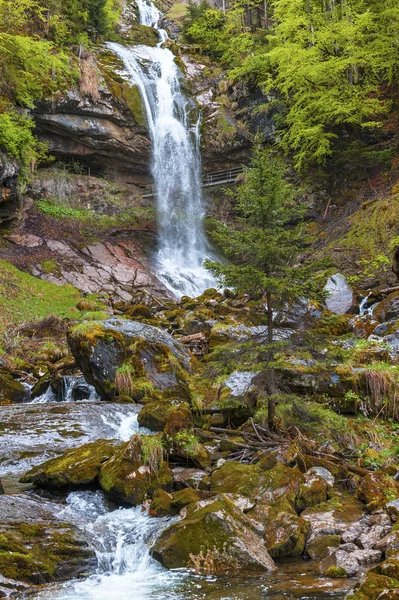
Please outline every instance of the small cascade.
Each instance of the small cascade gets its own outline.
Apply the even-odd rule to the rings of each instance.
[[[158,219],[158,248],[155,260],[158,278],[179,298],[183,295],[196,296],[209,287],[215,286],[215,280],[203,266],[204,260],[211,256],[203,227],[204,211],[201,180],[201,160],[199,146],[199,129],[200,121],[194,103],[185,97],[180,84],[182,77],[171,50],[161,47],[167,39],[167,33],[158,26],[161,15],[152,2],[137,0],[141,24],[158,29],[160,41],[156,48],[143,45],[127,48],[115,43],[107,43],[108,47],[121,58],[130,82],[138,87],[144,104],[152,146],[152,160],[151,169],[154,182]]]
[[[69,376],[64,376],[61,381],[56,391],[50,385],[44,393],[31,401],[31,403],[64,402],[86,401],[87,402],[97,402],[101,400],[93,386],[89,385],[83,377]]]

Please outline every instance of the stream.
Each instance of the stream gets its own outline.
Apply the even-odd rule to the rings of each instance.
[[[75,491],[68,494],[35,491],[28,486],[17,483],[19,475],[34,465],[65,450],[99,438],[110,438],[126,441],[135,433],[147,434],[151,432],[138,426],[137,417],[140,407],[136,405],[122,405],[88,400],[48,402],[43,401],[2,407],[2,419],[0,459],[0,472],[6,493],[19,501],[32,502],[32,506],[44,506],[60,521],[70,523],[81,532],[95,552],[97,567],[94,573],[86,578],[62,583],[40,586],[28,597],[40,600],[273,600],[324,600],[344,597],[346,592],[353,587],[353,580],[335,580],[319,577],[314,562],[297,559],[277,563],[277,572],[235,577],[200,576],[185,570],[166,570],[150,556],[149,549],[154,541],[173,519],[149,517],[143,507],[120,508],[109,502],[100,491]],[[72,377],[65,380],[66,397],[70,397],[70,388],[76,385]]]

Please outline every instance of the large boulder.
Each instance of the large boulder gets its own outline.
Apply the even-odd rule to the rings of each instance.
[[[163,449],[158,439],[153,436],[141,436],[137,434],[128,442],[122,445],[116,454],[102,465],[100,470],[99,481],[102,489],[113,501],[137,506],[153,495],[156,489],[171,490],[173,481],[173,474],[166,462],[163,461]]]
[[[120,396],[128,396],[137,401],[146,396],[154,396],[161,395],[184,398],[188,396],[187,379],[191,369],[189,352],[181,344],[164,331],[155,327],[138,322],[113,318],[106,321],[84,322],[74,326],[68,331],[68,342],[72,352],[87,381],[94,387],[102,399],[111,401]]]
[[[47,582],[70,579],[79,576],[85,576],[95,569],[96,560],[85,539],[71,526],[63,522],[53,514],[53,505],[43,499],[31,498],[24,494],[0,495],[0,512],[1,516],[0,531],[0,572],[2,576],[8,579],[37,584],[42,584]]]
[[[251,497],[255,495],[259,487],[259,483],[260,479],[263,475],[263,471],[255,465],[249,465],[235,461],[230,461],[224,463],[221,467],[213,472],[211,478],[211,491],[218,493],[236,493],[244,496]]]
[[[51,459],[35,467],[26,473],[20,480],[23,483],[33,483],[36,487],[43,488],[56,488],[86,486],[93,483],[97,480],[100,470],[101,465],[106,461],[111,458],[116,451],[116,447],[106,440],[100,440],[86,444],[78,448],[69,450],[59,457]]]
[[[358,486],[357,491],[358,498],[368,506],[370,510],[382,509],[389,501],[399,498],[399,483],[387,474],[378,472],[373,472],[362,478]]]
[[[352,289],[348,284],[345,277],[341,274],[337,273],[329,278],[325,287],[324,291],[328,294],[325,301],[327,307],[332,313],[340,315],[351,313],[356,305],[356,299]]]
[[[199,502],[188,507],[186,517],[165,529],[151,550],[152,555],[167,568],[191,568],[199,572],[214,573],[224,573],[242,571],[259,571],[270,570],[274,569],[274,564],[261,537],[262,530],[259,524],[245,516],[227,497],[221,495],[207,501]]]
[[[12,403],[21,403],[29,401],[29,395],[30,397],[29,389],[20,382],[14,379],[8,372],[4,371],[5,372],[0,372],[0,404],[5,403],[5,404]]]
[[[395,320],[399,319],[399,292],[394,292],[389,295],[374,308],[373,313],[373,317],[381,323],[384,323],[388,321]]]

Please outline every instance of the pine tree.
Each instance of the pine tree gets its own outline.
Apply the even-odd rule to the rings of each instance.
[[[265,297],[267,305],[269,343],[273,343],[273,310],[285,303],[302,297],[311,298],[320,297],[315,281],[311,276],[314,266],[296,264],[299,253],[309,245],[309,237],[303,218],[303,209],[298,203],[294,187],[284,179],[284,168],[281,160],[270,150],[264,150],[258,145],[254,150],[251,165],[245,172],[245,179],[233,194],[239,216],[236,225],[218,224],[212,236],[230,262],[208,262],[207,266],[223,283],[255,298]]]

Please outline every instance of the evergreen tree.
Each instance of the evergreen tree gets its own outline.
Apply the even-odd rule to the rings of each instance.
[[[240,292],[247,293],[256,298],[265,297],[267,305],[269,343],[273,343],[273,310],[285,303],[302,297],[311,298],[321,297],[311,272],[316,267],[296,264],[299,253],[307,247],[310,241],[303,218],[303,209],[299,206],[293,186],[285,181],[283,163],[271,150],[264,150],[258,145],[254,151],[251,165],[245,172],[245,179],[232,195],[235,200],[239,217],[235,226],[219,224],[211,236],[231,262],[208,262],[207,266],[225,285],[234,287]]]

